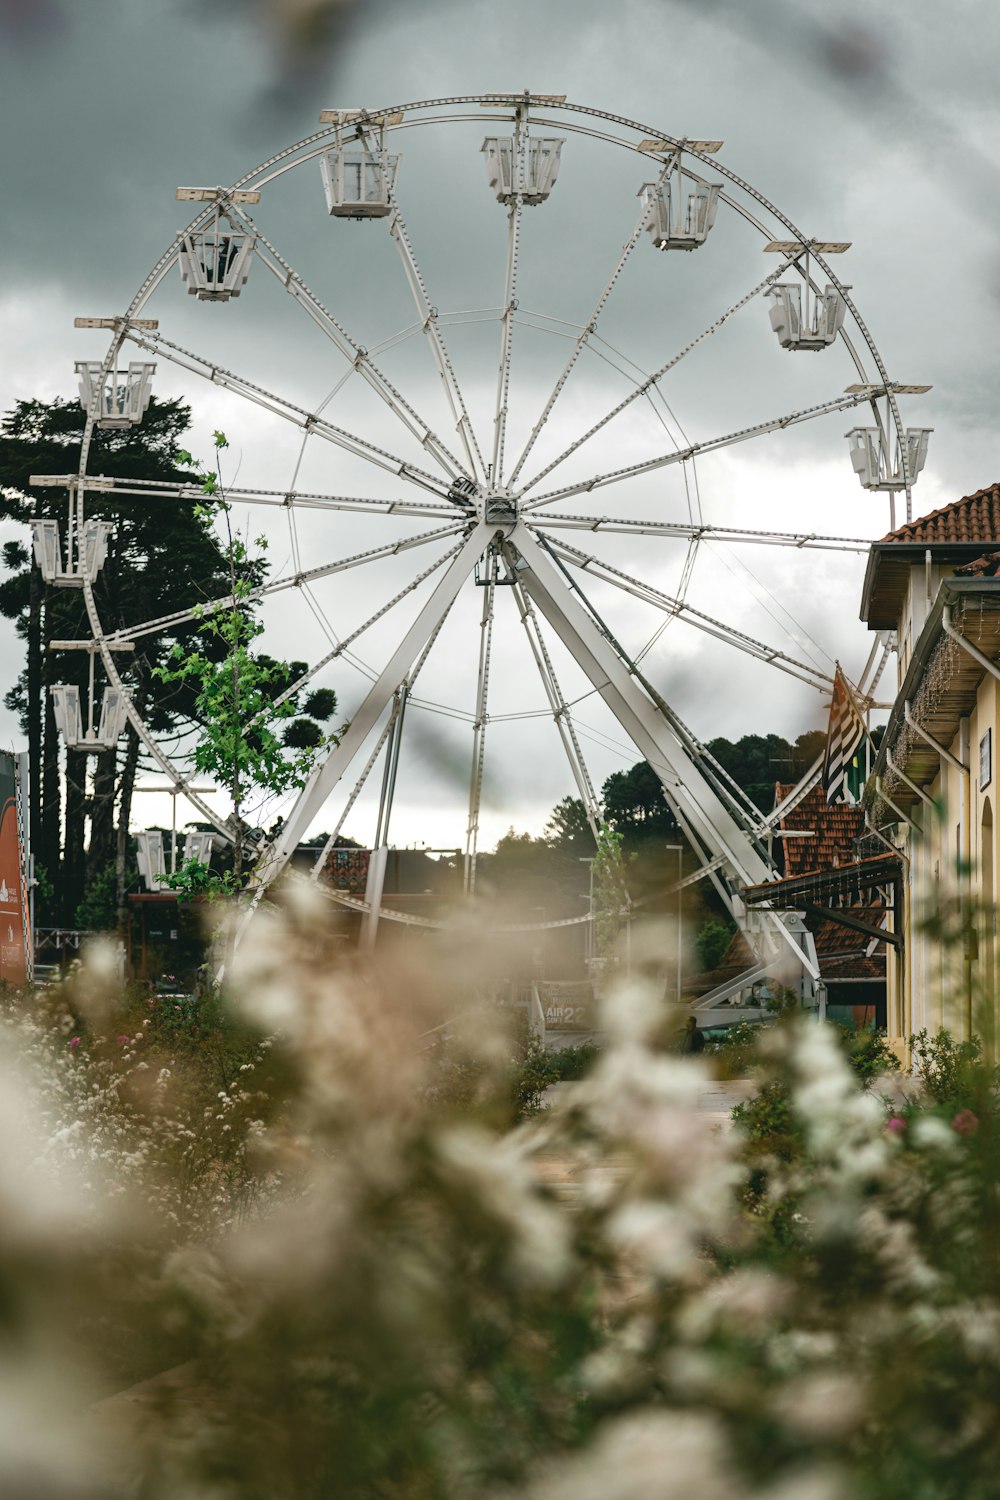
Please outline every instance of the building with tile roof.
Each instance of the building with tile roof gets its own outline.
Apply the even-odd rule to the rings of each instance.
[[[1000,483],[966,496],[894,531],[871,547],[861,612],[871,629],[895,631],[898,645],[898,692],[864,797],[865,820],[878,837],[901,850],[907,896],[898,915],[899,937],[888,971],[888,1024],[900,1056],[905,1056],[907,1037],[918,1029],[944,1026],[961,1037],[977,1031],[991,1040],[997,1029],[996,884],[997,878],[995,750],[1000,723]]]
[[[802,913],[814,940],[821,977],[827,989],[827,1008],[836,1018],[886,1026],[886,984],[887,914],[897,882],[898,861],[885,855],[859,860],[858,845],[865,833],[863,809],[849,804],[828,804],[821,786],[816,785],[780,818],[774,834],[774,850],[783,879],[743,891],[748,905],[769,904],[780,894],[784,903]],[[737,931],[717,969],[700,980],[704,995],[699,1010],[703,1025],[728,1019],[707,1001],[713,993],[733,985],[734,994],[721,996],[721,1006],[732,1015],[735,1008],[743,1015],[753,1008],[754,992],[768,985],[744,936]],[[778,783],[775,787],[775,806],[781,803],[795,788]]]

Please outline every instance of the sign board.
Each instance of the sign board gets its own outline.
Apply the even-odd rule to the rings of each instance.
[[[25,984],[30,975],[30,937],[26,885],[25,839],[20,791],[18,758],[7,752],[0,751],[0,983],[17,986]]]
[[[992,728],[988,728],[980,740],[979,747],[979,791],[985,790],[990,785],[992,778]]]
[[[365,895],[371,851],[366,849],[353,849],[335,848],[329,852],[323,871],[324,878],[335,888],[362,899]]]
[[[596,1026],[593,990],[590,982],[540,980],[537,986],[547,1029],[590,1032]]]

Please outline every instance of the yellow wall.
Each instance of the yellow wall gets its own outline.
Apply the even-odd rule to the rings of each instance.
[[[906,829],[903,879],[905,891],[903,955],[889,955],[888,1032],[902,1055],[908,1035],[925,1028],[933,1032],[943,1025],[960,1038],[975,1032],[995,1051],[1000,1024],[997,996],[1000,962],[997,935],[996,899],[1000,885],[998,854],[1000,771],[997,748],[1000,707],[1000,681],[987,673],[979,688],[975,705],[948,748],[971,768],[967,776],[943,760],[941,774],[925,789],[937,805],[934,811],[919,802],[911,814],[918,829]],[[980,740],[989,730],[992,734],[992,775],[987,785],[980,785]]]

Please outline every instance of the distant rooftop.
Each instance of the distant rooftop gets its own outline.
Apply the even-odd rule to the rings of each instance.
[[[856,857],[854,842],[864,831],[863,810],[858,806],[845,803],[828,804],[822,784],[816,784],[793,810],[781,818],[779,827],[782,832],[809,833],[809,837],[797,837],[780,840],[779,858],[786,878],[838,867],[853,862]],[[778,782],[775,789],[776,803],[780,801],[794,789]]]

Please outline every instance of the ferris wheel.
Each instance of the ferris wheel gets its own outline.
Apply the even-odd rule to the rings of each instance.
[[[782,528],[770,495],[812,462],[798,436],[815,425],[851,485],[905,502],[925,461],[929,429],[904,426],[898,399],[930,388],[894,382],[833,261],[850,245],[811,238],[718,157],[723,142],[675,138],[645,124],[544,94],[476,94],[376,108],[325,110],[319,131],[282,150],[227,187],[181,187],[177,198],[198,205],[119,316],[76,321],[111,333],[106,355],[76,365],[87,419],[79,475],[36,479],[68,488],[67,524],[35,522],[35,553],[48,581],[82,589],[92,640],[89,703],[70,685],[52,689],[67,744],[96,751],[114,745],[129,718],[149,757],[225,837],[228,813],[194,789],[189,742],[163,746],[131,701],[125,652],[141,637],[172,639],[228,597],[114,630],[103,623],[93,585],[105,559],[109,526],[92,511],[111,497],[168,505],[197,494],[197,485],[104,478],[92,458],[94,428],[138,425],[153,392],[188,399],[243,455],[225,495],[264,528],[281,566],[254,593],[276,654],[309,660],[289,691],[335,686],[349,723],[337,742],[324,748],[255,870],[262,891],[321,819],[332,843],[366,804],[375,820],[367,909],[377,914],[393,802],[409,756],[464,845],[465,891],[474,895],[484,796],[491,787],[512,813],[549,736],[596,835],[602,815],[591,749],[624,742],[653,767],[688,843],[745,928],[740,888],[774,878],[763,819],[672,705],[672,671],[698,677],[706,652],[727,653],[713,680],[781,681],[828,693],[834,665],[792,621],[782,585],[807,559],[858,559],[869,543],[823,523],[803,494]],[[870,698],[885,656],[876,649],[853,681]],[[726,609],[742,587],[752,603],[734,622]],[[779,559],[768,578],[741,558]],[[879,506],[865,531],[879,535],[887,518]],[[98,713],[95,660],[107,681]],[[768,638],[747,622],[767,616]]]

